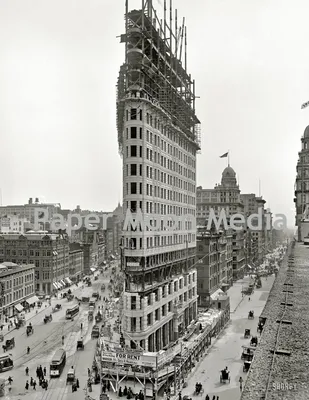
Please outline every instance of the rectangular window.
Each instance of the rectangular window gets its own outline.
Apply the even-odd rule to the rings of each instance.
[[[132,176],[136,176],[137,174],[137,164],[131,164],[131,168],[130,175]]]
[[[142,110],[140,110],[139,113],[139,118],[141,122],[142,120],[142,115],[143,117]]]
[[[137,183],[135,182],[131,182],[130,185],[130,190],[131,194],[137,194]]]
[[[143,148],[144,147],[140,146],[140,152],[139,157],[142,158],[143,156]]]
[[[131,139],[137,139],[137,127],[132,127],[130,128],[131,136],[130,134]]]
[[[129,202],[131,203],[130,208],[131,212],[135,212],[133,213],[137,212],[137,203],[138,202],[134,201]]]
[[[140,133],[140,139],[142,139],[143,128],[140,127],[139,131]]]
[[[137,157],[137,146],[135,145],[131,145],[130,148],[130,156],[133,157]]]
[[[131,111],[131,120],[136,120],[137,118],[137,110],[136,108],[132,108]]]
[[[139,170],[140,174],[138,175],[143,176],[142,169],[142,164],[140,164],[139,168],[140,172]]]
[[[142,183],[140,183],[139,186],[139,193],[142,194]]]

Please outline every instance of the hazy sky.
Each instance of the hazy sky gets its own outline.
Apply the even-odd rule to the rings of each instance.
[[[83,208],[109,210],[116,206],[122,195],[122,163],[118,151],[115,104],[116,96],[116,84],[119,68],[124,59],[124,47],[116,37],[124,32],[124,0],[0,0],[0,120],[1,154],[0,161],[2,197],[3,204],[27,202],[29,197],[43,196],[47,202],[60,202],[63,208],[71,208],[78,204]],[[309,26],[308,22],[309,2],[305,0],[191,0],[174,0],[174,7],[178,8],[179,22],[184,15],[188,29],[188,69],[196,80],[197,112],[202,124],[202,151],[198,158],[197,184],[211,189],[220,179],[227,160],[218,157],[230,149],[231,165],[239,176],[242,193],[258,193],[260,177],[263,196],[274,213],[286,213],[290,223],[294,223],[294,192],[295,170],[302,133],[309,122],[309,109],[300,111],[301,104],[309,99]],[[160,14],[164,0],[153,0]],[[129,0],[132,7],[137,9],[142,0]]]

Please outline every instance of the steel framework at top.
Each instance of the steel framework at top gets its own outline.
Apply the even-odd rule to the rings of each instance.
[[[125,19],[126,33],[120,36],[121,43],[125,43],[125,63],[121,66],[117,84],[117,123],[119,148],[122,153],[122,144],[125,101],[131,98],[148,100],[157,105],[162,114],[166,124],[170,124],[177,130],[181,132],[200,149],[200,122],[195,113],[195,82],[187,72],[187,34],[184,17],[181,24],[178,28],[177,10],[175,10],[174,23],[176,28],[172,28],[173,21],[172,0],[170,0],[169,11],[169,24],[167,20],[167,9],[166,0],[164,0],[164,19],[159,19],[157,13],[152,4],[152,0],[142,0],[142,9],[129,11],[128,0],[126,0],[126,8]],[[184,48],[184,67],[182,61],[183,46]]]

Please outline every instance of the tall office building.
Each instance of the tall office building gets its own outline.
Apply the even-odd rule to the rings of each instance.
[[[297,173],[295,185],[295,196],[294,200],[296,209],[296,217],[295,224],[298,228],[298,241],[303,241],[304,237],[309,233],[308,215],[304,214],[308,214],[309,196],[309,126],[307,126],[301,139],[302,146],[301,150],[298,154],[299,156],[296,169]]]
[[[140,347],[148,351],[158,351],[177,339],[196,316],[197,310],[196,270],[194,266],[196,241],[195,213],[196,207],[196,154],[200,148],[200,123],[195,113],[195,84],[187,70],[187,37],[184,22],[178,27],[177,11],[173,12],[171,4],[168,11],[165,0],[161,19],[149,0],[142,0],[141,9],[130,11],[126,0],[125,21],[126,30],[119,40],[125,44],[125,61],[120,70],[117,86],[117,120],[119,149],[123,159],[123,198],[124,216],[129,210],[135,218],[140,210],[149,219],[154,229],[134,229],[131,224],[123,233],[122,257],[125,280],[124,308],[122,325],[127,343],[133,348]],[[177,225],[156,219],[155,215],[177,219]]]

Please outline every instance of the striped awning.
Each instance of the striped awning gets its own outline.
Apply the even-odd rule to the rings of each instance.
[[[37,296],[33,296],[31,297],[27,299],[26,298],[26,302],[30,305],[31,305],[39,301],[38,297]]]
[[[54,282],[53,281],[53,285],[55,289],[58,289],[58,287],[56,283]]]
[[[69,279],[71,278],[66,277],[65,280],[68,284],[72,284],[73,282]]]
[[[66,283],[62,280],[60,281],[63,286],[66,286]]]
[[[24,307],[19,303],[20,304],[15,304],[14,306],[18,312],[22,312],[24,309]]]

